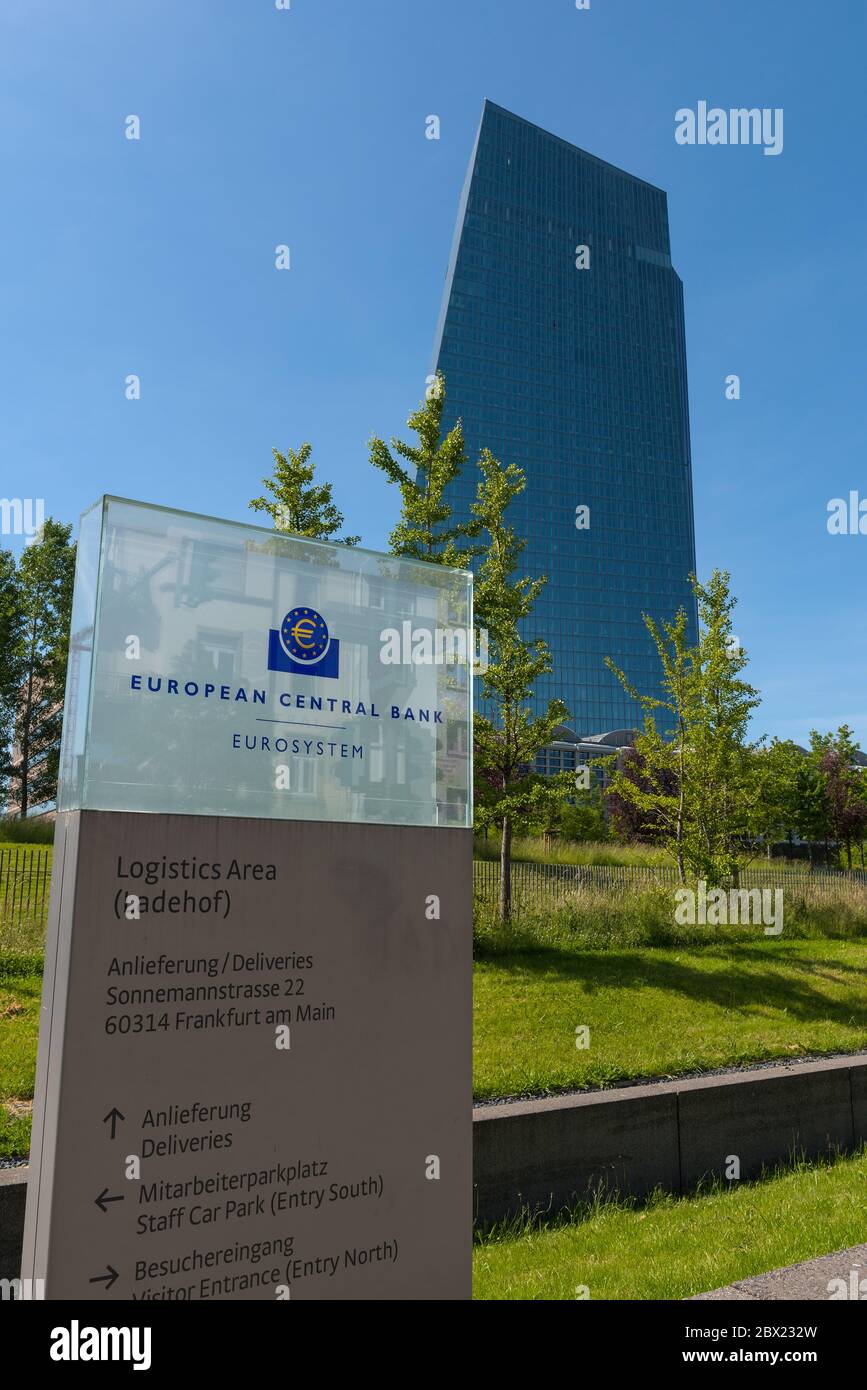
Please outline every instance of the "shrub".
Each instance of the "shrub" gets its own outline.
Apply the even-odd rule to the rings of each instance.
[[[53,844],[55,828],[54,821],[42,816],[24,819],[6,816],[0,818],[0,842]]]
[[[764,934],[761,925],[678,925],[675,921],[675,885],[658,885],[639,890],[582,886],[547,904],[519,898],[514,902],[511,922],[504,928],[498,922],[495,904],[476,898],[474,918],[474,939],[477,956],[536,950],[546,947],[603,950],[626,947],[702,946],[722,943],[753,942]],[[847,939],[867,936],[867,885],[842,882],[839,886],[784,888],[784,930],[779,940],[818,938]]]

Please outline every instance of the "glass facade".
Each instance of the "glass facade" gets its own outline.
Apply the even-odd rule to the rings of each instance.
[[[693,510],[682,283],[671,265],[666,194],[487,101],[464,185],[435,344],[434,365],[446,378],[445,428],[462,419],[470,464],[450,494],[456,517],[466,518],[476,490],[474,462],[482,446],[524,470],[528,487],[511,506],[511,522],[527,542],[522,562],[526,575],[549,577],[527,626],[527,636],[543,636],[553,653],[553,672],[536,684],[536,707],[561,697],[570,711],[568,725],[582,735],[636,726],[642,714],[603,663],[610,655],[642,692],[657,693],[659,663],[642,620],[643,610],[663,621],[685,606],[693,641],[698,623],[687,575],[695,567]]]
[[[465,572],[106,496],[82,517],[78,547],[57,809],[93,809],[466,827],[472,818],[471,733],[472,576]]]

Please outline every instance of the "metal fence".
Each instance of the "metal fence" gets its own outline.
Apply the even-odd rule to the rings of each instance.
[[[0,847],[0,930],[9,931],[21,928],[44,928],[46,924],[50,881],[52,852],[49,846]]]
[[[540,904],[561,901],[578,890],[595,890],[633,892],[657,886],[678,887],[679,881],[676,868],[665,866],[620,866],[541,864],[513,861],[511,881],[513,900]],[[744,888],[781,888],[785,890],[830,889],[855,883],[867,890],[867,871],[846,872],[823,869],[812,870],[769,865],[748,867],[740,873],[738,886]],[[474,893],[484,901],[495,901],[499,893],[500,865],[495,861],[476,860],[474,864]]]
[[[678,886],[677,869],[666,866],[621,866],[542,864],[515,861],[512,865],[512,900],[543,904],[561,901],[578,890],[633,892],[657,886]],[[46,924],[51,870],[51,847],[45,846],[0,847],[0,931],[44,929]],[[744,888],[829,889],[855,883],[867,890],[867,871],[842,872],[825,869],[810,870],[769,865],[750,867],[742,871],[738,885]],[[498,898],[500,869],[498,861],[475,860],[474,867],[474,891],[477,898],[493,903]]]

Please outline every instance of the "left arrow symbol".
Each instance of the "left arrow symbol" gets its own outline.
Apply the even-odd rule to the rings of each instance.
[[[108,1203],[121,1201],[125,1199],[123,1195],[118,1195],[112,1196],[108,1195],[108,1190],[106,1187],[94,1200],[96,1205],[104,1212],[106,1212]]]
[[[118,1273],[110,1264],[107,1267],[107,1273],[92,1277],[88,1282],[95,1283],[101,1282],[105,1283],[106,1289],[110,1289],[119,1276]]]

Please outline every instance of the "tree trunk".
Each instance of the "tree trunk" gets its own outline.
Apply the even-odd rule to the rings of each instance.
[[[512,827],[510,816],[503,816],[501,842],[499,916],[501,925],[507,925],[511,912],[511,849]]]
[[[683,723],[681,719],[679,726],[678,775],[678,805],[676,826],[677,864],[680,884],[685,884],[686,880],[683,850],[684,832],[684,809],[685,805],[684,778],[685,769],[684,762],[684,728]]]
[[[36,625],[34,620],[31,631],[31,639],[26,697],[21,740],[20,784],[19,815],[22,820],[27,818],[29,806],[29,773],[31,724],[34,698],[34,668],[36,644]]]

